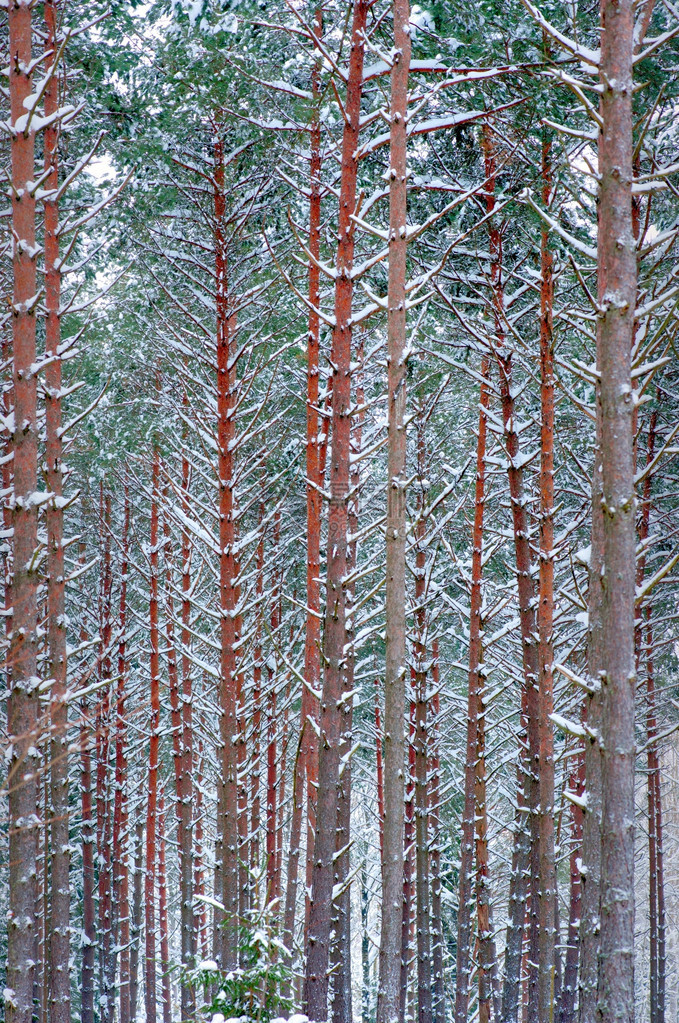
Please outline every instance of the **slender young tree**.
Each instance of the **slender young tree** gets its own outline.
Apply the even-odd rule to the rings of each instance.
[[[475,785],[478,750],[479,689],[481,684],[480,671],[482,667],[482,579],[483,529],[485,505],[486,447],[490,360],[485,351],[481,358],[481,379],[479,401],[479,421],[477,437],[475,498],[472,543],[472,567],[470,611],[469,662],[467,709],[467,729],[459,879],[455,1005],[455,1023],[466,1023],[468,1013],[471,945],[471,905],[474,853],[475,813]]]
[[[214,166],[213,170],[217,353],[217,433],[219,498],[220,602],[220,735],[222,763],[219,780],[218,841],[216,852],[216,891],[224,909],[215,915],[215,948],[219,949],[218,960],[226,970],[237,966],[238,931],[238,891],[237,711],[235,647],[237,636],[237,604],[238,600],[234,495],[235,382],[236,368],[232,347],[234,320],[230,309],[227,260],[225,172],[224,143],[217,132],[214,143]]]
[[[315,726],[307,721],[310,715],[315,723],[318,719],[318,700],[314,694],[321,689],[321,572],[320,559],[323,475],[321,471],[321,421],[319,413],[320,297],[320,249],[322,204],[321,171],[322,167],[321,148],[322,135],[320,117],[321,63],[319,54],[312,71],[312,116],[310,136],[309,252],[308,287],[309,310],[308,321],[307,370],[306,500],[307,528],[306,595],[307,610],[304,657],[304,687],[302,695],[302,740],[300,774],[300,785],[306,775],[307,827],[307,876],[310,870],[315,826],[315,809],[318,757]],[[312,30],[319,41],[323,37],[323,11],[317,9]]]
[[[554,829],[554,741],[551,717],[554,709],[553,680],[554,555],[554,418],[555,396],[553,324],[553,259],[547,227],[543,225],[541,237],[540,338],[541,398],[540,528],[539,533],[539,574],[538,587],[539,741],[538,777],[539,799],[539,878],[538,909],[537,1015],[539,1020],[548,1019],[553,1010],[555,994],[557,893]],[[553,182],[551,142],[546,129],[542,142],[542,202],[547,210],[550,205]]]
[[[120,851],[114,862],[114,897],[116,909],[116,943],[120,948],[119,997],[119,1013],[120,1023],[130,1023],[130,949],[129,878],[128,753],[126,703],[129,666],[127,648],[127,631],[128,617],[127,594],[129,562],[130,504],[127,477],[124,483],[124,501],[122,546],[120,568],[119,627],[117,682],[116,687],[116,731],[114,815],[114,847]]]
[[[46,486],[51,496],[46,509],[49,673],[51,681],[50,800],[51,823],[50,834],[51,860],[50,864],[49,973],[49,1012],[51,1023],[70,1023],[70,882],[68,750],[67,657],[65,599],[65,567],[63,535],[62,437],[61,392],[62,388],[60,307],[61,285],[58,190],[59,186],[58,146],[59,140],[59,44],[56,1],[48,0],[44,5],[45,43],[49,80],[44,97],[44,117],[51,121],[44,131],[44,161],[48,196],[44,209],[45,307],[45,350],[49,361],[45,375],[45,434]]]
[[[346,620],[347,526],[350,473],[351,423],[352,271],[355,229],[352,217],[356,210],[358,161],[357,154],[360,120],[366,20],[369,4],[364,0],[356,0],[353,11],[347,90],[344,103],[345,119],[343,131],[335,299],[335,322],[332,339],[332,440],[328,526],[327,572],[324,644],[324,673],[320,712],[317,804],[304,999],[307,1015],[317,1023],[327,1020],[328,971],[334,859],[337,823],[337,786],[339,774],[341,715],[340,705],[346,669]]]
[[[145,947],[144,970],[145,1011],[148,1023],[155,1023],[157,1006],[156,993],[156,902],[158,783],[159,761],[160,695],[159,579],[159,492],[160,458],[158,447],[154,442],[152,454],[151,505],[150,526],[150,597],[149,612],[150,634],[150,728],[146,822],[144,891]]]

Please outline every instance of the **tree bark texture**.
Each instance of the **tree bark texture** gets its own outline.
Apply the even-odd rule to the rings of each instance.
[[[159,754],[160,706],[159,602],[159,487],[160,457],[158,449],[154,443],[152,458],[151,524],[150,537],[150,724],[147,808],[146,815],[146,846],[144,891],[145,911],[145,1012],[148,1023],[155,1023],[157,1002],[156,991],[156,880],[157,864],[156,860]]]
[[[166,566],[166,619],[165,630],[167,646],[167,663],[171,713],[174,775],[176,801],[180,899],[180,933],[182,964],[189,968],[194,957],[194,927],[192,901],[192,792],[190,760],[188,764],[184,744],[184,727],[178,663],[174,635],[174,610],[171,533],[168,521],[164,518],[163,525]],[[189,984],[181,983],[181,1002],[182,1020],[190,1019],[195,1010],[195,999],[193,990]]]
[[[537,974],[537,1014],[540,1021],[554,1019],[554,1008],[557,937],[556,933],[557,891],[554,828],[554,740],[551,716],[554,710],[553,679],[554,549],[554,428],[555,394],[553,322],[553,256],[550,248],[548,228],[543,227],[541,238],[540,340],[541,393],[541,436],[538,616],[539,716],[539,761],[538,765],[539,827],[538,953]],[[552,164],[550,139],[545,133],[542,145],[542,200],[545,208],[549,209],[552,193]]]
[[[466,754],[464,777],[464,800],[461,826],[456,965],[455,1023],[467,1023],[468,1014],[471,947],[472,895],[475,825],[475,789],[478,746],[479,690],[483,682],[480,673],[483,669],[482,658],[482,558],[485,497],[486,448],[490,361],[488,355],[484,353],[481,362],[481,382],[479,398],[479,419],[477,440],[475,497],[472,545],[472,569],[470,603],[469,667],[468,678]]]
[[[599,328],[597,338],[598,408],[601,424],[601,447],[604,568],[602,582],[602,705],[601,926],[599,956],[597,1020],[631,1023],[634,1017],[634,829],[635,715],[634,612],[635,590],[635,505],[633,440],[634,397],[631,374],[631,353],[634,334],[637,281],[637,258],[632,209],[633,155],[633,107],[634,0],[601,0],[600,99],[598,277]]]
[[[427,492],[426,475],[427,461],[425,409],[420,406],[417,426],[417,474],[418,478],[417,517],[415,525],[415,606],[414,681],[415,725],[414,744],[415,776],[415,828],[417,971],[417,1010],[419,1023],[431,1023],[433,1010],[432,989],[431,932],[430,928],[431,912],[429,809],[429,731],[427,681],[428,677],[427,650],[426,579],[426,514]]]
[[[225,911],[215,911],[215,947],[217,960],[225,971],[236,967],[238,948],[238,896],[239,892],[238,849],[237,675],[235,645],[237,640],[238,572],[235,547],[236,535],[234,481],[235,399],[236,367],[231,361],[234,318],[230,307],[227,270],[226,209],[223,141],[218,137],[214,146],[214,236],[215,246],[217,358],[217,433],[219,501],[220,593],[220,725],[221,765],[218,800],[218,833],[215,854],[215,889]]]
[[[407,136],[408,86],[411,49],[409,0],[393,0],[394,50],[391,79],[389,174],[389,265],[387,300],[388,424],[386,546],[386,590],[385,603],[386,625],[384,753],[384,832],[382,866],[382,900],[377,1015],[377,1023],[396,1023],[399,1018],[399,996],[402,908],[398,894],[402,888],[404,864],[404,811],[406,644],[405,576],[406,508],[406,281],[407,233]]]
[[[127,759],[126,710],[126,687],[128,675],[127,640],[127,588],[129,564],[129,540],[130,508],[128,483],[126,479],[124,487],[124,510],[120,580],[119,636],[118,653],[118,677],[116,687],[116,739],[115,772],[114,847],[120,851],[115,860],[114,891],[114,900],[116,908],[116,944],[120,947],[119,1000],[119,1023],[130,1023],[130,947],[129,890],[129,824],[127,783],[128,765]]]
[[[12,269],[13,282],[12,315],[14,412],[13,451],[12,564],[12,626],[9,649],[11,680],[7,711],[7,742],[12,754],[6,769],[9,794],[9,897],[6,994],[5,1001],[7,1023],[31,1023],[33,1012],[38,852],[40,822],[38,728],[39,705],[37,669],[37,607],[38,565],[36,560],[38,507],[33,495],[37,489],[37,455],[38,449],[36,373],[36,313],[37,309],[35,197],[33,192],[35,135],[31,115],[23,102],[32,94],[32,6],[12,2],[8,8],[9,36],[9,85],[11,137]]]
[[[335,854],[341,730],[341,700],[346,669],[346,619],[347,528],[349,489],[352,326],[351,321],[353,286],[351,275],[354,247],[354,224],[351,218],[356,209],[357,156],[364,56],[364,34],[368,7],[367,0],[357,0],[354,8],[343,131],[335,308],[331,361],[333,368],[332,435],[328,532],[323,692],[321,697],[317,803],[304,999],[305,1009],[311,1020],[320,1023],[327,1019],[328,970],[333,879],[333,858]]]
[[[59,349],[61,338],[60,315],[61,278],[59,258],[59,207],[56,195],[59,184],[58,157],[59,128],[58,123],[59,96],[57,8],[54,0],[46,0],[43,10],[47,64],[51,77],[44,96],[44,116],[56,118],[44,131],[45,190],[50,194],[44,205],[45,278],[45,351],[51,360],[45,371],[45,440],[46,486],[52,497],[46,508],[49,674],[51,679],[50,794],[51,812],[50,845],[49,994],[49,1016],[51,1023],[70,1023],[70,892],[69,877],[70,861],[69,826],[67,664],[64,567],[61,411],[62,370]]]

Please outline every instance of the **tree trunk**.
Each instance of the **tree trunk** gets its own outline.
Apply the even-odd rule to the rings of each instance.
[[[528,877],[531,882],[529,972],[529,1011],[535,1012],[534,988],[537,980],[537,911],[538,845],[536,834],[538,819],[537,780],[535,776],[539,759],[538,702],[538,659],[529,521],[524,496],[523,471],[519,458],[520,441],[516,427],[514,391],[512,385],[512,352],[506,343],[506,330],[502,273],[502,239],[499,227],[491,226],[489,233],[495,328],[494,346],[499,375],[499,386],[508,462],[508,477],[513,529],[522,650],[523,683],[521,701],[521,726],[517,788],[517,808],[515,822],[509,897],[509,918],[505,951],[505,972],[502,1005],[502,1023],[513,1023],[517,1018]],[[483,135],[484,159],[487,183],[486,207],[489,214],[495,207],[495,156],[490,128],[484,124]],[[530,831],[526,826],[526,805],[529,811]]]
[[[263,622],[264,564],[264,529],[265,505],[261,500],[259,514],[259,538],[256,557],[256,574],[255,591],[256,613],[254,643],[253,676],[253,694],[251,772],[251,821],[250,868],[254,876],[258,875],[260,867],[261,775],[262,766],[261,757],[262,735],[262,679],[263,657],[262,638]],[[259,898],[256,886],[253,891],[253,906],[258,905]]]
[[[138,1019],[139,997],[139,964],[141,944],[142,912],[142,891],[143,857],[144,842],[143,841],[144,823],[141,802],[138,807],[138,817],[135,832],[134,878],[131,917],[130,980],[130,1020],[134,1023]]]
[[[164,797],[161,789],[159,796],[158,829],[158,867],[159,925],[161,960],[163,1023],[172,1023],[172,1006],[169,943],[166,866],[165,819]]]
[[[32,496],[37,488],[37,449],[38,440],[36,398],[36,310],[37,294],[36,271],[35,197],[27,183],[34,181],[34,131],[25,101],[32,94],[32,5],[12,3],[8,9],[9,35],[9,80],[11,133],[11,178],[13,253],[13,297],[12,302],[14,418],[13,446],[14,498],[12,513],[12,627],[8,657],[11,668],[11,685],[7,708],[7,747],[12,753],[6,770],[9,795],[9,902],[5,1006],[8,1023],[32,1023],[35,971],[34,945],[36,930],[37,864],[40,822],[38,729],[39,697],[37,670],[37,608],[38,562],[36,558],[38,507]]]
[[[601,637],[603,546],[603,528],[601,462],[601,427],[598,421],[592,478],[592,522],[589,573],[587,667],[591,691],[584,697],[583,722],[587,730],[585,742],[585,803],[583,820],[580,933],[580,960],[578,1010],[578,1023],[588,1023],[595,1018],[597,998],[597,980],[600,927],[601,829],[601,751],[599,741],[601,721],[601,696],[600,671],[602,662]]]
[[[414,649],[415,669],[415,728],[414,745],[415,767],[415,842],[416,886],[417,988],[418,1023],[432,1023],[432,987],[430,913],[429,786],[428,768],[430,747],[427,690],[427,618],[425,609],[426,591],[426,524],[425,520],[427,496],[426,469],[427,460],[424,409],[420,406],[417,428],[418,485],[417,518],[415,525],[416,552],[415,559],[415,645]]]
[[[553,685],[554,539],[554,420],[555,396],[553,333],[553,258],[549,243],[549,230],[543,226],[541,238],[541,301],[540,324],[541,416],[540,513],[538,622],[539,706],[539,752],[538,775],[539,801],[539,853],[537,1015],[540,1021],[553,1020],[556,964],[556,934],[557,892],[554,829],[554,739],[551,718],[554,708]],[[542,146],[542,200],[545,208],[549,208],[552,191],[551,143],[545,128]]]
[[[633,415],[635,406],[631,375],[631,352],[634,333],[637,280],[637,260],[632,211],[633,146],[632,93],[634,34],[634,0],[601,0],[600,108],[602,124],[599,140],[598,300],[601,311],[597,341],[598,395],[597,409],[601,424],[602,499],[604,560],[602,612],[602,708],[601,929],[599,959],[597,1021],[617,1020],[632,1023],[634,1016],[634,775],[635,769],[634,694],[635,507],[633,445]]]
[[[276,738],[277,718],[277,699],[275,673],[269,669],[269,681],[267,707],[267,770],[266,801],[266,904],[270,904],[279,898],[276,867],[277,859],[277,746]],[[276,616],[275,610],[272,621],[272,634],[275,634]]]
[[[404,796],[403,867],[400,952],[399,1023],[405,1023],[410,994],[409,979],[411,963],[411,931],[413,920],[413,902],[414,884],[413,855],[415,835],[414,807],[415,785],[414,772],[415,762],[413,745],[414,733],[414,703],[410,700],[408,756],[406,780]]]
[[[302,694],[301,735],[302,744],[297,769],[302,788],[306,777],[307,811],[307,888],[310,888],[315,825],[315,810],[318,752],[315,726],[306,724],[309,717],[317,724],[319,715],[318,696],[321,686],[321,626],[320,555],[323,482],[324,470],[321,466],[319,400],[320,319],[317,310],[320,303],[320,271],[317,263],[320,258],[321,200],[321,126],[320,121],[321,61],[319,56],[312,71],[312,115],[310,135],[310,150],[309,249],[310,254],[308,289],[309,305],[307,363],[306,507],[307,523],[306,599],[307,605],[304,656],[304,685]],[[313,32],[320,41],[323,30],[323,11],[319,8],[314,17]],[[304,912],[308,916],[308,903]]]
[[[51,696],[50,787],[51,816],[50,841],[51,846],[49,945],[49,1016],[52,1023],[70,1023],[70,892],[69,875],[70,861],[69,826],[67,664],[64,576],[61,404],[62,373],[59,353],[61,276],[59,258],[59,211],[56,193],[59,185],[58,158],[59,126],[56,120],[44,130],[45,189],[53,195],[45,201],[45,351],[50,360],[45,372],[45,434],[46,486],[52,497],[46,508],[49,675],[52,681]],[[59,78],[56,66],[58,45],[56,0],[46,0],[43,13],[45,22],[47,65],[51,78],[44,94],[44,117],[56,117],[59,107]]]
[[[181,657],[182,691],[181,713],[182,729],[181,756],[181,787],[186,810],[182,809],[184,828],[184,842],[180,862],[180,871],[182,947],[182,963],[190,968],[194,963],[196,952],[196,937],[194,915],[192,865],[193,825],[194,817],[192,687],[191,664],[191,588],[192,542],[188,529],[183,528],[181,534],[182,587],[181,618]],[[188,517],[190,509],[190,473],[188,459],[184,453],[182,460],[182,506],[184,515]],[[182,1020],[188,1020],[195,1012],[195,994],[187,985],[182,987]]]
[[[582,876],[581,868],[583,820],[584,815],[582,807],[575,802],[572,807],[570,866],[570,903],[567,944],[559,1008],[559,1023],[574,1023],[575,1017],[579,952],[579,930],[581,911]],[[584,795],[584,753],[578,753],[578,767],[571,774],[569,785],[579,801]]]
[[[100,655],[99,659],[100,679],[103,684],[102,695],[98,703],[96,735],[97,767],[96,772],[97,845],[98,871],[98,956],[99,1000],[102,1023],[110,1023],[113,1007],[113,983],[112,970],[115,966],[112,924],[112,812],[109,779],[109,766],[111,745],[112,611],[111,498],[102,481],[100,488],[100,528],[103,546],[99,612],[100,628]]]
[[[226,213],[223,141],[217,137],[214,146],[214,226],[216,287],[217,373],[217,438],[219,494],[220,600],[221,619],[220,632],[220,749],[221,766],[218,790],[217,842],[215,852],[215,892],[224,907],[224,912],[215,911],[215,951],[217,960],[224,970],[235,969],[238,956],[238,896],[239,892],[238,845],[237,681],[235,650],[237,635],[238,572],[235,551],[234,443],[235,439],[235,365],[230,364],[232,345],[233,318],[229,300],[227,272]]]
[[[433,1016],[435,1023],[445,1023],[445,996],[443,954],[444,945],[442,908],[441,901],[441,867],[440,774],[440,763],[438,722],[440,706],[439,687],[439,641],[435,638],[432,644],[432,670],[433,692],[431,700],[431,718],[434,731],[431,760],[431,793],[429,803],[431,847],[431,916],[433,983]]]
[[[380,856],[383,857],[384,843],[384,780],[382,715],[380,701],[379,684],[380,680],[376,674],[375,681],[375,724],[376,746],[376,790]]]
[[[114,801],[114,847],[118,852],[114,860],[114,901],[116,909],[116,944],[120,948],[119,1013],[120,1023],[129,1023],[130,952],[129,948],[130,932],[129,909],[129,846],[127,800],[127,772],[126,711],[125,706],[128,669],[126,642],[127,616],[127,580],[129,564],[129,531],[130,509],[127,479],[124,486],[124,514],[120,576],[120,595],[118,665],[116,708],[115,792]]]
[[[95,922],[95,903],[94,899],[95,879],[94,863],[95,831],[92,796],[92,766],[90,724],[86,702],[83,698],[81,705],[81,729],[80,733],[81,755],[81,822],[82,863],[83,939],[81,986],[81,1023],[94,1023]],[[81,641],[84,634],[81,630]]]
[[[146,812],[146,854],[144,895],[145,903],[145,1010],[147,1023],[156,1023],[156,926],[155,903],[157,813],[158,787],[160,707],[160,680],[158,602],[159,504],[159,451],[154,443],[152,458],[151,524],[150,535],[150,645],[151,649],[150,670],[150,730],[147,807]]]
[[[484,352],[481,362],[481,381],[479,401],[479,422],[477,438],[475,499],[472,544],[472,571],[470,601],[470,625],[466,751],[464,782],[464,799],[460,845],[455,1008],[455,1023],[467,1023],[468,1012],[471,945],[471,915],[475,822],[475,787],[478,750],[479,690],[483,684],[482,671],[482,561],[485,490],[487,417],[489,398],[489,356]]]
[[[203,787],[204,767],[202,742],[199,738],[196,759],[195,804],[195,819],[194,864],[194,891],[196,896],[201,896],[205,894],[205,872],[203,834]],[[199,901],[195,917],[196,939],[196,948],[200,956],[206,959],[208,950],[207,915],[207,908],[205,902]]]
[[[478,958],[478,1001],[479,1023],[489,1023],[493,1006],[497,1015],[499,1011],[494,983],[495,961],[495,946],[492,934],[491,918],[487,812],[486,797],[486,711],[487,685],[481,661],[478,684],[477,750],[475,776],[476,887]],[[481,645],[481,658],[483,653]]]
[[[176,650],[174,638],[174,614],[171,534],[168,519],[164,517],[163,526],[166,566],[166,622],[165,626],[173,744],[173,758],[177,820],[177,838],[179,865],[180,909],[180,941],[182,966],[190,967],[194,954],[192,892],[192,800],[190,788],[191,776],[187,769],[184,742],[185,723],[183,718]],[[189,984],[181,983],[181,1004],[182,1020],[190,1020],[195,1010],[195,1001],[193,989]]]
[[[350,853],[351,843],[352,766],[351,761],[353,726],[353,694],[355,683],[354,613],[355,583],[352,577],[357,565],[358,546],[360,475],[359,459],[362,447],[365,396],[363,384],[363,340],[361,336],[356,347],[356,405],[359,410],[351,434],[351,463],[350,482],[351,497],[348,518],[348,537],[346,600],[346,635],[347,663],[342,704],[341,745],[340,753],[341,759],[338,794],[338,812],[334,886],[340,891],[335,901],[335,941],[331,951],[333,970],[332,1020],[337,1023],[352,1019],[351,923]]]
[[[321,703],[316,826],[304,998],[305,1010],[311,1020],[320,1023],[327,1019],[328,970],[333,878],[333,860],[336,842],[341,720],[340,702],[344,688],[346,665],[345,591],[344,584],[347,567],[347,526],[349,490],[351,377],[351,318],[353,285],[351,275],[354,246],[354,222],[350,219],[356,208],[357,156],[364,55],[364,34],[368,7],[368,0],[357,0],[354,9],[343,135],[335,307],[331,362],[333,367],[331,494],[329,513],[323,693]]]
[[[402,889],[404,862],[404,775],[406,764],[404,745],[406,666],[405,558],[406,528],[406,366],[407,142],[408,84],[411,52],[409,1],[393,0],[394,54],[391,76],[390,143],[389,158],[389,267],[387,305],[388,387],[388,465],[386,535],[386,641],[384,749],[384,838],[382,862],[382,898],[377,1023],[395,1023],[399,1018],[402,907],[397,895]]]

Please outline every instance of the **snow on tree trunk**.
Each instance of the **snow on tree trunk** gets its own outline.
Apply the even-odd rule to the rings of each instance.
[[[328,533],[323,687],[321,700],[316,823],[308,930],[304,1001],[309,1018],[317,1023],[327,1020],[328,974],[331,912],[333,889],[333,862],[336,845],[337,807],[341,733],[341,699],[346,669],[346,622],[347,526],[350,473],[352,305],[353,285],[351,276],[355,232],[352,217],[356,208],[358,163],[357,156],[364,55],[364,33],[368,8],[367,0],[357,0],[353,16],[342,147],[335,309],[331,361],[333,367],[332,398],[332,428]]]
[[[389,173],[389,266],[387,300],[388,381],[387,386],[388,449],[386,535],[386,634],[384,745],[384,828],[382,867],[382,899],[377,1016],[378,1023],[396,1023],[399,1018],[399,988],[401,972],[401,934],[402,908],[398,895],[402,888],[404,856],[404,817],[406,641],[405,581],[406,509],[406,363],[407,145],[408,88],[411,48],[408,0],[393,0],[394,47],[391,80]]]
[[[7,781],[9,792],[9,907],[5,1007],[7,1023],[28,1023],[32,1020],[35,961],[38,838],[40,825],[39,788],[37,641],[37,597],[38,579],[37,544],[38,504],[36,499],[38,441],[36,400],[36,307],[37,303],[35,198],[33,189],[35,134],[30,111],[32,88],[32,5],[12,3],[8,9],[9,33],[9,87],[11,135],[11,186],[13,249],[13,284],[12,307],[14,414],[13,428],[12,589],[12,626],[8,656],[12,671],[7,711]]]
[[[58,122],[59,96],[57,10],[55,0],[47,0],[43,11],[48,72],[51,76],[44,98],[45,118],[56,118],[44,131],[45,188],[53,196],[45,201],[44,214],[45,274],[45,351],[51,360],[45,372],[45,436],[46,486],[52,497],[46,508],[47,542],[47,559],[49,675],[52,681],[50,734],[50,910],[48,934],[49,944],[49,1011],[51,1023],[70,1023],[70,894],[69,871],[70,864],[69,823],[67,665],[64,565],[61,409],[62,369],[59,348],[61,337],[60,313],[61,277],[59,258],[59,207],[56,195],[59,184],[58,154],[59,128]]]

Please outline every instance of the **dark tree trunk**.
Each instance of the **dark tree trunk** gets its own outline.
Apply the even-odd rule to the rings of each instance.
[[[539,685],[539,761],[538,765],[539,823],[538,959],[537,966],[537,1017],[539,1021],[553,1019],[555,1006],[557,892],[554,828],[554,741],[551,717],[554,710],[553,681],[554,548],[554,428],[555,394],[553,331],[553,258],[549,243],[549,231],[543,226],[541,240],[540,341],[541,399],[540,533],[539,546],[538,641]],[[552,189],[552,163],[550,138],[545,134],[542,145],[542,199],[545,209],[550,207]]]
[[[471,916],[476,802],[475,789],[478,752],[479,691],[484,681],[479,672],[483,670],[482,657],[482,557],[485,492],[487,416],[489,398],[489,357],[484,353],[481,363],[481,383],[479,401],[479,421],[477,438],[475,498],[472,543],[472,571],[470,601],[470,626],[466,750],[464,780],[464,798],[460,844],[455,1007],[455,1023],[467,1023],[468,1012],[471,947]]]

